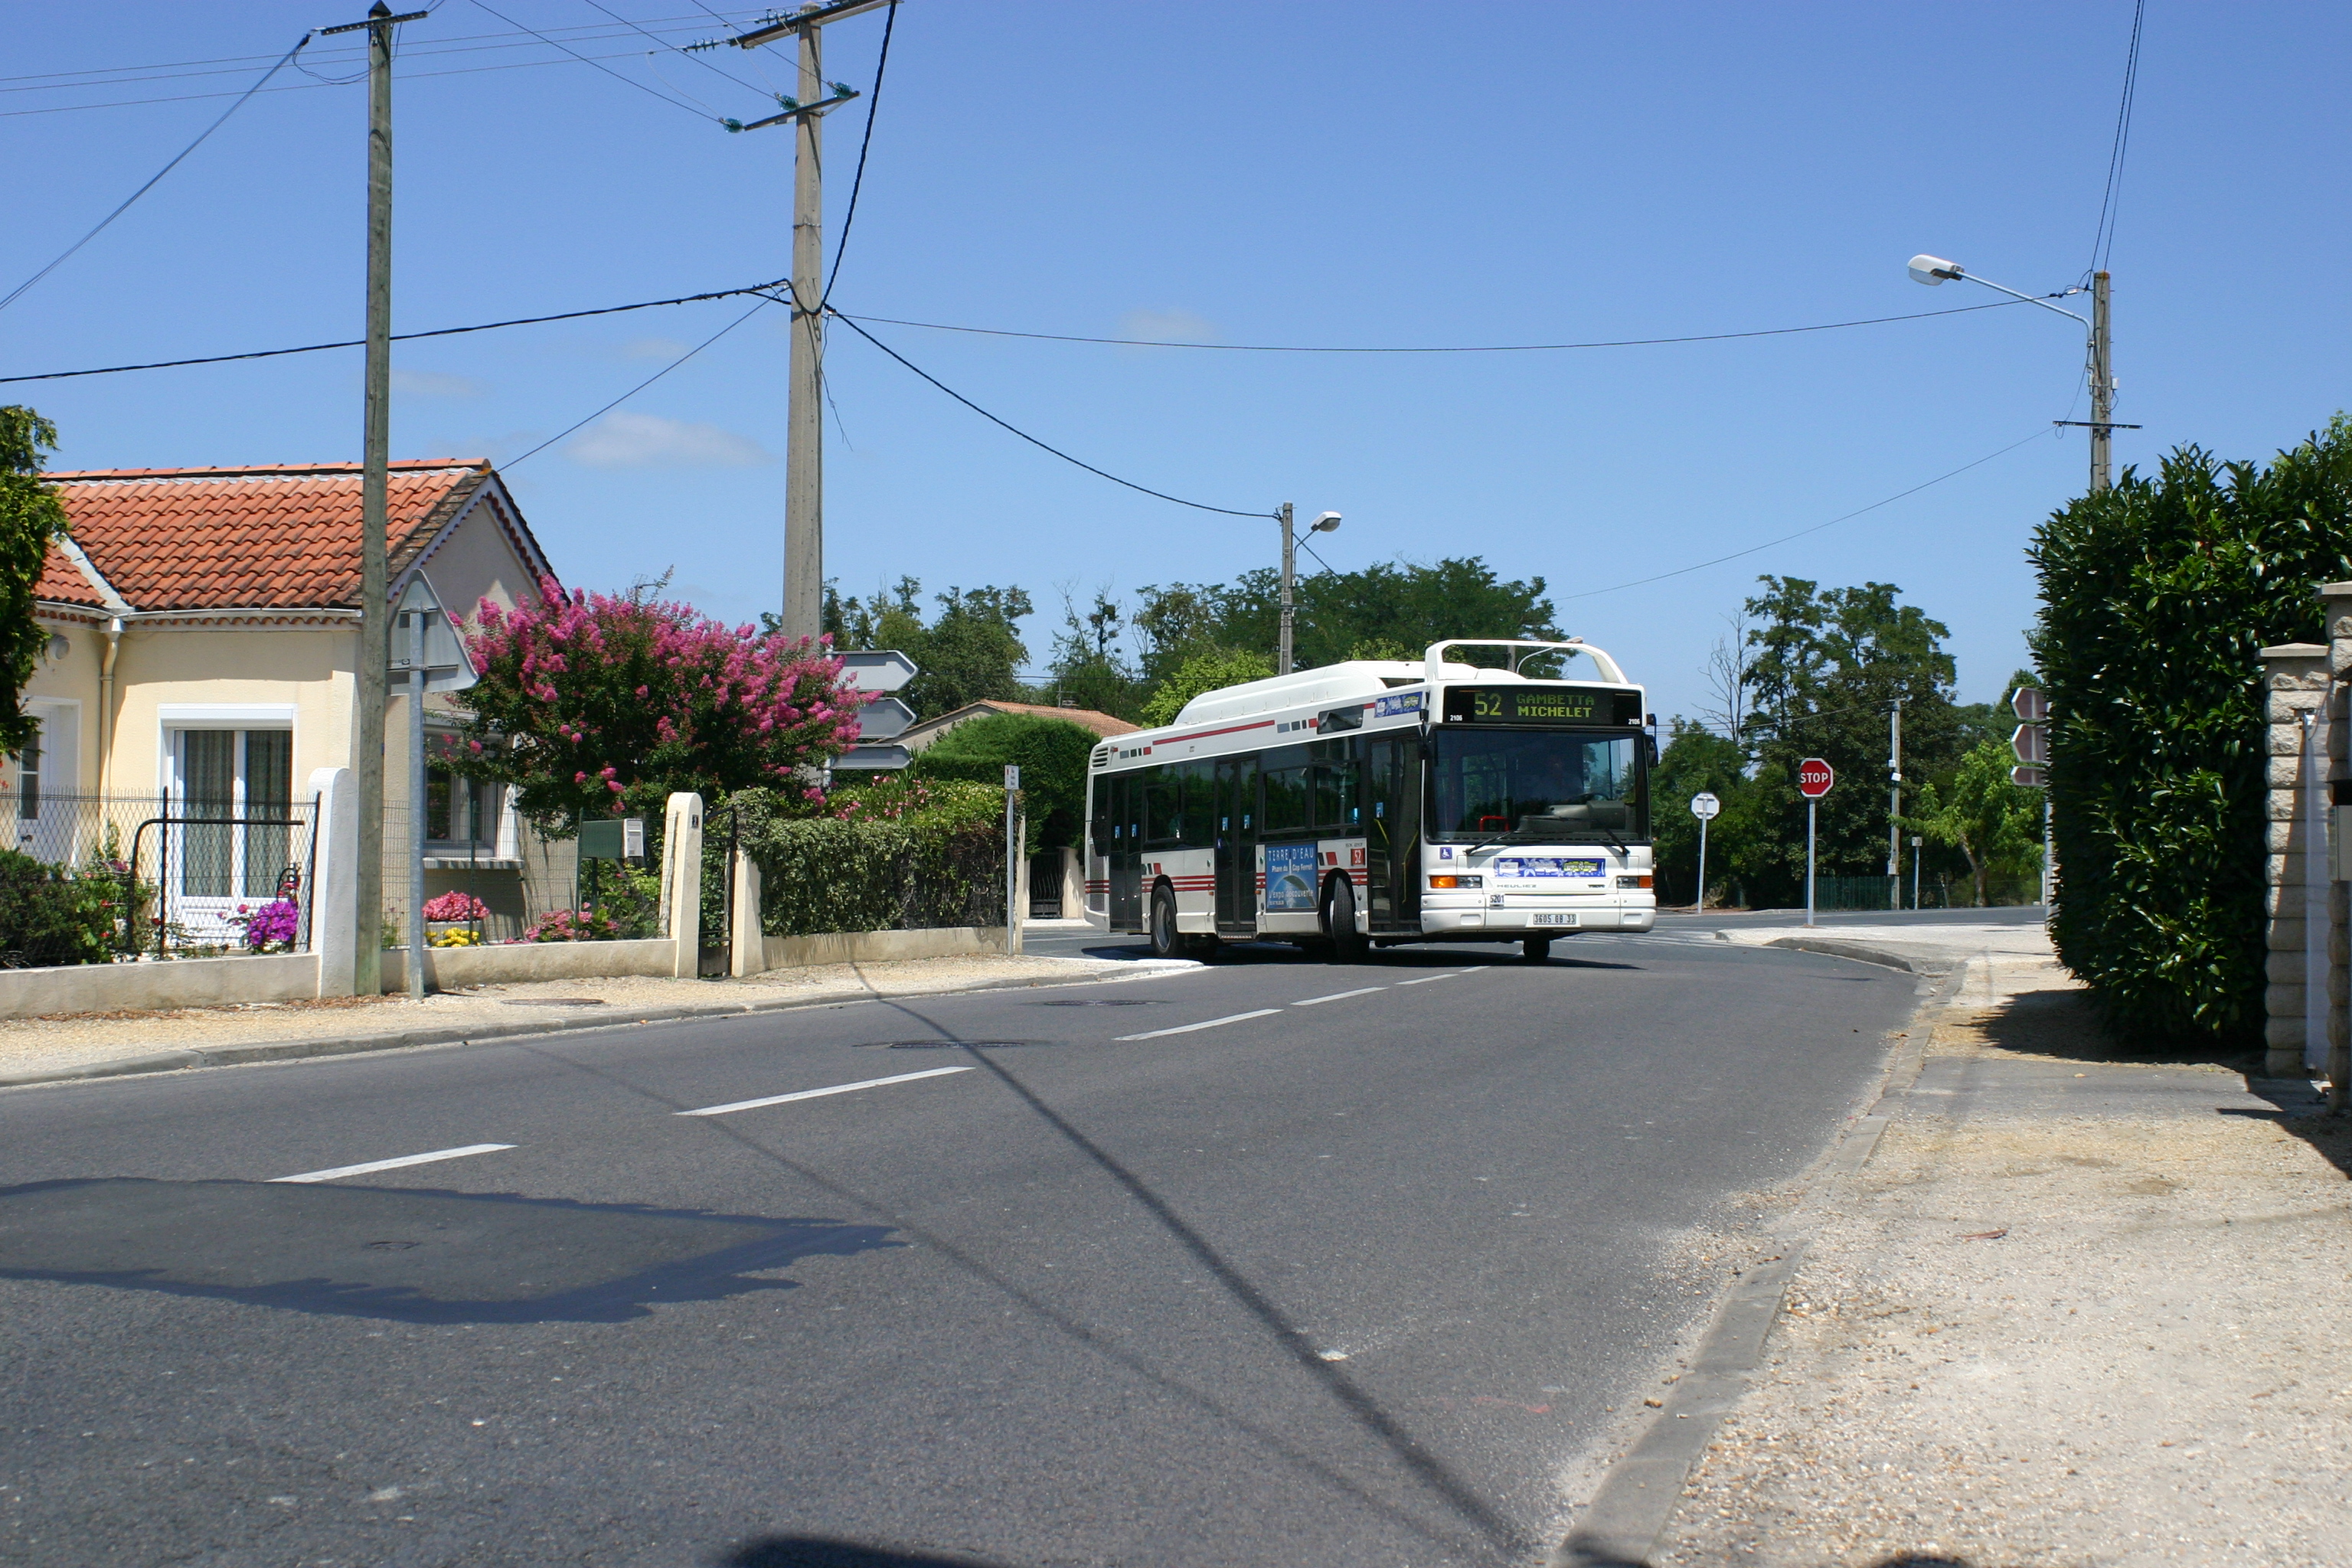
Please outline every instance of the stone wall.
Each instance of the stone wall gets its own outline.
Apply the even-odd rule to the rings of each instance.
[[[2267,801],[2265,898],[2267,973],[2265,1040],[2268,1073],[2277,1078],[2315,1073],[2323,1068],[2324,1015],[2314,1012],[2305,990],[2313,950],[2312,915],[2316,907],[2312,886],[2325,878],[2324,844],[2316,868],[2313,850],[2311,790],[2323,787],[2328,766],[2326,705],[2332,685],[2326,645],[2296,643],[2263,648]],[[2318,733],[2306,732],[2312,722],[2321,726]]]

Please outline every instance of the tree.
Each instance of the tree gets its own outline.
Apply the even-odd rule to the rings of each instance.
[[[19,755],[37,734],[37,723],[22,708],[22,690],[33,675],[48,635],[35,619],[35,590],[51,542],[68,532],[65,511],[54,490],[41,477],[43,453],[54,450],[58,437],[55,426],[28,406],[0,405],[0,753]]]
[[[1995,873],[2022,874],[2037,864],[2042,847],[2040,792],[2015,785],[2009,777],[2015,755],[2006,741],[1986,740],[1969,752],[1948,778],[1922,784],[1912,813],[1900,819],[1904,826],[1937,843],[1958,849],[1966,860],[1979,908],[1989,903],[1990,879]]]
[[[566,837],[583,816],[641,815],[658,820],[670,792],[695,791],[714,803],[740,788],[790,784],[800,768],[823,764],[856,742],[856,698],[838,684],[841,664],[826,647],[746,627],[729,628],[684,605],[645,596],[567,594],[551,577],[541,582],[540,602],[505,610],[485,600],[467,641],[480,680],[455,699],[466,720],[446,760],[454,772],[512,785],[518,811],[548,835]]]
[[[1187,702],[1203,693],[1272,677],[1276,672],[1273,660],[1263,653],[1251,650],[1210,647],[1194,652],[1163,679],[1141,710],[1141,721],[1150,728],[1172,724]]]
[[[1135,720],[1143,695],[1137,675],[1118,648],[1124,610],[1107,588],[1097,589],[1086,611],[1080,611],[1071,584],[1060,588],[1065,609],[1065,629],[1055,636],[1050,671],[1050,694],[1055,701]]]
[[[1817,754],[1836,768],[1841,783],[1820,803],[1818,865],[1822,874],[1864,875],[1885,870],[1888,828],[1887,800],[1877,786],[1886,778],[1891,708],[1902,700],[1905,772],[1910,777],[1930,775],[1955,766],[1963,748],[1952,693],[1955,666],[1941,646],[1949,630],[1916,605],[1902,605],[1897,585],[1882,584],[1824,590],[1810,580],[1760,576],[1765,591],[1747,601],[1748,647],[1756,651],[1744,675],[1753,700],[1746,720],[1759,830],[1748,837],[1728,865],[1757,899],[1790,906],[1801,896],[1806,839],[1804,803],[1793,786],[1798,764]]]
[[[877,588],[868,599],[842,598],[832,583],[825,586],[822,626],[839,649],[898,649],[917,664],[919,675],[898,695],[926,720],[981,700],[1019,700],[1027,695],[1016,676],[1030,656],[1014,623],[1034,612],[1029,595],[1020,587],[951,588],[934,597],[940,613],[927,626],[919,602],[921,582],[903,575],[892,588]],[[762,628],[772,633],[781,626],[777,617],[762,615]]]
[[[1089,758],[1101,738],[1076,723],[1043,715],[1001,714],[977,718],[957,725],[917,754],[909,772],[918,778],[966,781],[1001,786],[1006,764],[1020,766],[1032,847],[1070,846],[1081,841]]]
[[[1670,721],[1670,738],[1650,776],[1654,862],[1660,903],[1696,903],[1699,827],[1688,809],[1688,802],[1700,792],[1712,792],[1727,804],[1742,802],[1752,787],[1744,775],[1745,757],[1738,742],[1702,725],[1676,717]],[[1733,852],[1740,847],[1737,835],[1727,837],[1721,818],[1710,826],[1708,837],[1710,880],[1717,883],[1733,866]]]

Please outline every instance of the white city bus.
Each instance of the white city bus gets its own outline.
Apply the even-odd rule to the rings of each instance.
[[[1655,742],[1643,692],[1605,651],[1588,644],[1458,639],[1431,645],[1423,661],[1352,661],[1220,689],[1193,699],[1171,725],[1113,738],[1091,754],[1087,834],[1087,920],[1097,929],[1148,935],[1156,955],[1210,954],[1220,940],[1289,940],[1353,960],[1369,945],[1452,941],[1520,942],[1527,958],[1541,960],[1555,938],[1584,931],[1648,931],[1655,921],[1647,781]]]

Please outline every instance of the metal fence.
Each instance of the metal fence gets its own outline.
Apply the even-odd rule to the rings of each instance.
[[[309,948],[316,800],[245,804],[163,795],[119,797],[10,794],[0,799],[0,842],[54,869],[50,878],[21,878],[0,914],[0,963],[14,967],[107,961],[108,957],[201,955],[253,951],[249,928],[257,916],[274,952]]]

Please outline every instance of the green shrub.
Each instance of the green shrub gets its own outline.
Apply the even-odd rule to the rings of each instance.
[[[110,878],[76,876],[15,850],[0,849],[0,961],[17,967],[83,964],[111,962],[117,936],[117,916],[122,898],[122,883]]]
[[[911,780],[836,790],[824,816],[812,816],[776,792],[745,791],[733,795],[741,843],[762,871],[761,930],[772,935],[1003,924],[1003,789],[964,784],[929,784]]]
[[[916,778],[936,782],[955,782],[1001,787],[1005,764],[1020,766],[1030,849],[1078,844],[1084,810],[1088,759],[1101,738],[1093,731],[1069,721],[1037,715],[992,715],[958,725],[917,755],[908,772]]]
[[[2159,1039],[2256,1045],[2263,1015],[2264,742],[2258,655],[2262,647],[2323,637],[2315,584],[2345,576],[2352,530],[2352,428],[2340,414],[2328,428],[2270,465],[2221,464],[2193,447],[2173,452],[2152,481],[2128,469],[2109,492],[2078,499],[2042,525],[2029,555],[2040,571],[2043,605],[2032,642],[2052,702],[2050,782],[2060,885],[2053,928],[2060,957],[2126,1028]]]

